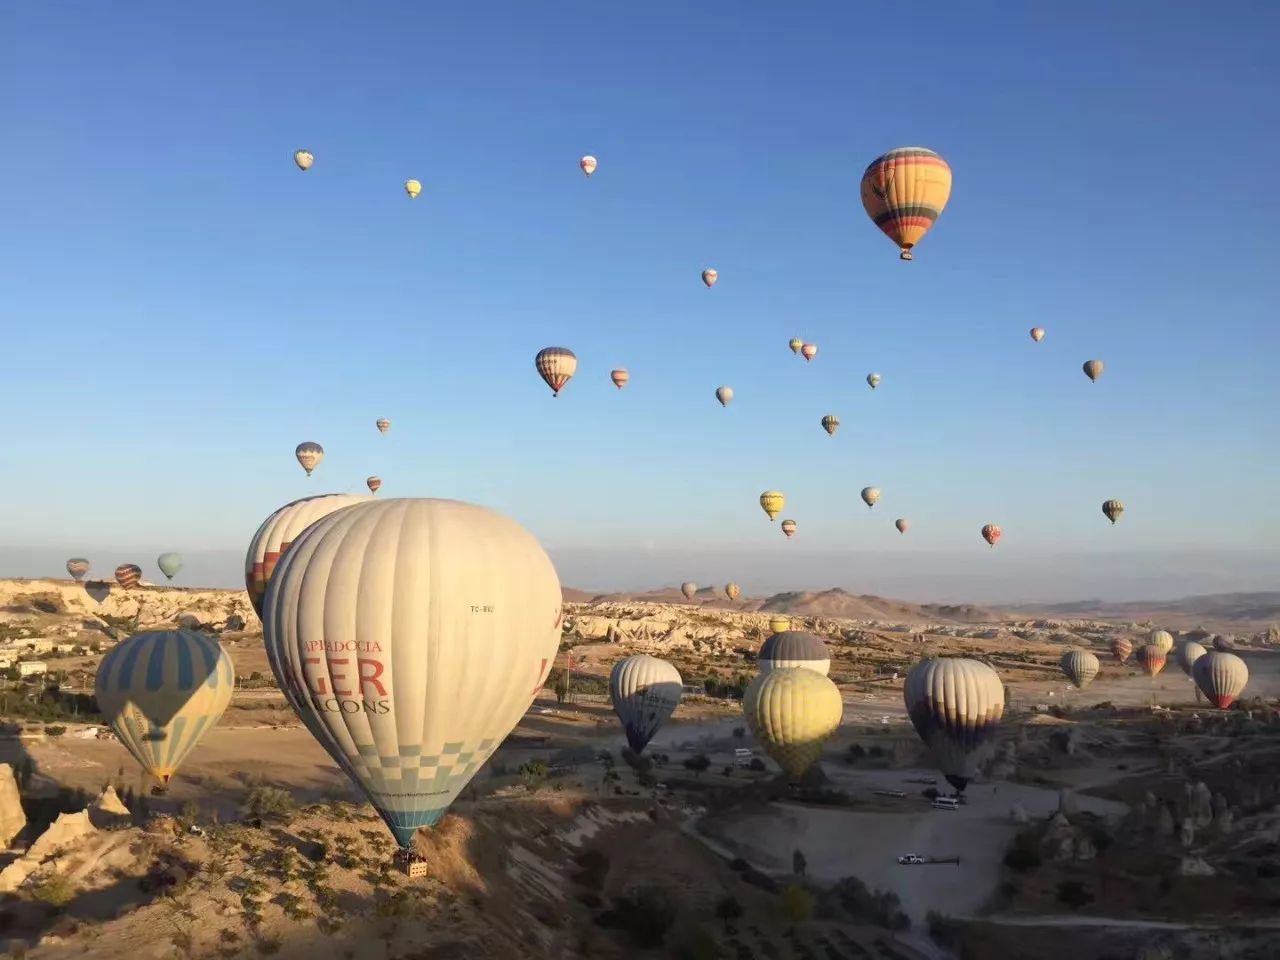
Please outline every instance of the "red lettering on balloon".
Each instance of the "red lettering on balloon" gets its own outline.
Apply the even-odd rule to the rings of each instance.
[[[346,673],[336,673],[332,670],[335,666],[348,664],[350,660],[345,658],[341,659],[330,658],[328,662],[330,667],[330,675],[334,684],[334,689],[333,691],[335,696],[351,696],[354,692],[349,689],[339,689],[339,682],[346,679]]]
[[[357,661],[362,693],[365,689],[366,685],[374,688],[378,696],[386,696],[386,691],[384,685],[379,679],[384,669],[384,663],[378,660],[361,658]]]
[[[311,691],[313,695],[322,696],[326,696],[328,692],[326,687],[325,678],[321,675],[308,674],[307,678],[309,683],[313,685]],[[319,657],[310,658],[303,658],[303,663],[319,665],[321,661]]]

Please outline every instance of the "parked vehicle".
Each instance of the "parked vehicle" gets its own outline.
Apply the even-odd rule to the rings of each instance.
[[[897,857],[897,863],[901,865],[914,864],[921,864],[925,863],[925,859],[919,855],[913,854],[908,854]]]
[[[958,810],[959,806],[959,802],[956,798],[950,797],[939,797],[932,801],[932,806],[937,809],[948,810]]]
[[[903,791],[885,789],[873,790],[874,795],[896,798],[905,798],[907,794]]]

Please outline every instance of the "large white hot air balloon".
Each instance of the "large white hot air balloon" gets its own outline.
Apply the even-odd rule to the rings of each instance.
[[[1194,641],[1183,641],[1177,648],[1175,657],[1178,664],[1185,674],[1193,677],[1193,669],[1194,663],[1208,652],[1204,646]]]
[[[1080,650],[1074,650],[1064,653],[1060,661],[1061,669],[1071,683],[1078,689],[1082,689],[1090,684],[1099,673],[1100,665],[1098,658],[1092,652]]]
[[[645,655],[634,655],[616,663],[610,674],[609,687],[613,708],[622,724],[631,750],[639,754],[674,711],[681,700],[683,684],[680,674],[673,665],[661,659]]]
[[[364,792],[404,849],[410,848],[416,828],[434,824],[524,714],[547,677],[561,638],[561,589],[555,569],[537,540],[514,521],[477,505],[439,499],[391,499],[358,504],[325,517],[308,528],[283,555],[269,583],[264,610],[264,634],[269,663],[289,703],[327,752]]]
[[[915,665],[907,675],[904,686],[904,700],[910,718],[921,739],[930,747],[939,768],[949,782],[960,792],[976,772],[1005,709],[1003,684],[995,670],[980,661],[958,658],[928,658]]]
[[[1235,654],[1217,651],[1209,651],[1194,661],[1192,675],[1198,688],[1215,707],[1226,710],[1240,696],[1248,682],[1249,672],[1244,660]]]

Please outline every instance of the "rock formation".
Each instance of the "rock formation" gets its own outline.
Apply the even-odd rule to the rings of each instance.
[[[20,792],[12,768],[9,764],[0,764],[0,839],[5,847],[11,845],[21,832],[25,829],[27,821],[21,802]]]

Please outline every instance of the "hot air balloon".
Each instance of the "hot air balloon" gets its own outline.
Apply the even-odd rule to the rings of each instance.
[[[882,379],[879,374],[873,372],[867,376],[866,381],[873,390],[877,388]]]
[[[1204,646],[1194,641],[1185,641],[1178,645],[1175,658],[1178,665],[1186,675],[1193,676],[1193,664],[1208,652]]]
[[[781,525],[781,530],[789,540],[795,533],[797,528],[796,521],[789,519],[784,519]]]
[[[806,361],[807,362],[811,361],[818,351],[816,344],[810,343],[804,343],[801,348],[801,354]]]
[[[807,632],[785,629],[774,633],[765,640],[758,653],[759,672],[766,673],[774,669],[801,668],[815,671],[826,677],[829,673],[831,658],[827,645],[819,638]]]
[[[906,147],[893,150],[874,160],[863,174],[860,190],[864,210],[873,221],[900,249],[900,259],[912,260],[912,249],[932,226],[947,204],[952,186],[951,170],[943,158],[933,151],[920,147]]]
[[[721,386],[716,389],[715,393],[716,399],[720,402],[722,406],[726,406],[733,400],[734,394],[733,388],[728,386]]]
[[[413,179],[406,179],[404,186],[407,195],[412,199],[416,199],[421,192],[422,188],[420,181]]]
[[[730,583],[725,586],[724,590],[727,597],[730,601],[736,601],[741,593],[741,587],[736,583]]]
[[[985,524],[981,530],[981,534],[984,540],[993,548],[1002,535],[1002,530],[997,524]]]
[[[613,708],[623,726],[630,748],[637,754],[641,753],[662,725],[672,714],[680,702],[683,690],[682,678],[676,668],[665,660],[645,655],[634,655],[619,661],[610,671],[609,690]]]
[[[803,341],[798,338],[792,338],[789,342],[789,346],[794,355],[799,353],[803,345]]]
[[[569,348],[558,347],[546,347],[535,356],[535,369],[553,391],[553,396],[557,396],[574,374],[577,366],[577,357]]]
[[[1166,655],[1173,649],[1174,643],[1172,634],[1167,631],[1159,629],[1155,629],[1150,632],[1148,642],[1158,647]]]
[[[1239,697],[1247,684],[1249,676],[1247,665],[1239,656],[1228,652],[1212,651],[1206,653],[1195,661],[1192,670],[1192,675],[1198,688],[1215,707],[1222,710],[1229,708]]]
[[[1232,643],[1225,637],[1221,635],[1215,635],[1212,641],[1212,646],[1214,650],[1221,652],[1228,652],[1232,651],[1233,647]]]
[[[775,519],[785,505],[785,495],[781,492],[767,490],[760,495],[759,500],[761,506],[771,521]]]
[[[718,272],[714,269],[703,269],[701,276],[704,283],[708,288],[714,286],[718,279]]]
[[[793,667],[771,670],[754,678],[744,693],[743,710],[747,723],[756,738],[792,781],[797,781],[820,759],[823,742],[839,728],[843,712],[843,702],[838,689],[829,678],[813,670]]]
[[[1100,669],[1100,664],[1096,655],[1091,652],[1078,650],[1065,652],[1060,661],[1061,669],[1071,683],[1078,689],[1082,689],[1090,684],[1097,675]]]
[[[96,674],[95,697],[100,711],[127,750],[164,788],[190,751],[217,722],[231,700],[235,685],[234,663],[216,639],[190,630],[140,632],[114,647],[103,658]]]
[[[305,171],[310,169],[314,161],[314,156],[309,150],[299,150],[294,153],[294,161],[300,170]]]
[[[369,501],[369,496],[348,494],[324,494],[292,501],[273,512],[259,527],[250,542],[245,560],[245,575],[246,591],[257,614],[261,617],[267,586],[281,557],[293,542],[311,524],[342,508]]]
[[[1102,511],[1109,520],[1114,525],[1124,511],[1124,505],[1118,500],[1111,499],[1106,501],[1102,504]]]
[[[120,586],[127,590],[137,586],[141,578],[142,570],[137,564],[126,563],[121,565],[116,568],[114,573],[116,581]]]
[[[597,160],[594,156],[586,155],[580,159],[579,163],[580,167],[586,176],[589,177],[594,173],[598,165]]]
[[[380,433],[385,434],[389,431],[391,424],[390,420],[385,418],[379,418],[376,422],[376,427]]]
[[[900,534],[905,534],[905,533],[909,527],[909,522],[904,518],[895,519],[895,526]]]
[[[823,416],[820,422],[823,429],[830,435],[834,435],[839,426],[840,421],[836,416],[829,414]]]
[[[1045,336],[1045,329],[1042,327],[1033,327],[1030,331],[1031,338],[1036,342],[1040,342]]]
[[[323,460],[324,450],[320,444],[308,441],[298,445],[295,450],[295,456],[299,463],[304,469],[307,475],[310,476],[315,467]]]
[[[376,494],[382,485],[382,482],[380,478],[376,476],[371,476],[366,479],[366,484],[371,493]]]
[[[1110,644],[1110,650],[1120,663],[1124,664],[1132,653],[1133,646],[1130,640],[1122,637],[1113,638]]]
[[[919,736],[930,749],[941,772],[957,791],[962,791],[976,772],[1002,716],[1004,708],[1004,687],[996,671],[984,663],[971,659],[930,657],[915,665],[907,675],[904,685],[904,700],[911,721]]]
[[[169,581],[183,568],[183,561],[180,554],[173,552],[167,552],[158,556],[156,563],[159,568]]]
[[[1166,652],[1154,644],[1147,644],[1137,649],[1135,658],[1140,667],[1146,672],[1148,676],[1153,678],[1164,668],[1166,661]]]
[[[622,389],[629,381],[629,372],[625,369],[619,368],[611,371],[611,380],[618,389]]]
[[[776,634],[791,630],[791,621],[789,617],[779,616],[772,616],[769,620],[768,625],[772,634]]]
[[[268,586],[264,614],[264,640],[270,666],[288,702],[336,763],[364,792],[403,848],[410,849],[416,828],[434,824],[521,718],[546,680],[562,634],[562,596],[555,568],[537,541],[514,521],[477,505],[439,499],[391,499],[361,503],[334,513],[311,525],[284,554]]]
[[[682,583],[681,588],[681,592],[687,600],[693,600],[698,588],[695,582],[687,581]]]
[[[90,568],[90,563],[87,559],[81,558],[71,558],[66,563],[66,568],[69,574],[77,581],[82,581],[86,575]]]
[[[1083,370],[1086,375],[1091,381],[1096,382],[1103,372],[1104,366],[1102,361],[1098,360],[1088,360],[1083,365]]]
[[[874,487],[866,487],[862,489],[860,496],[870,510],[880,498],[880,491]]]

